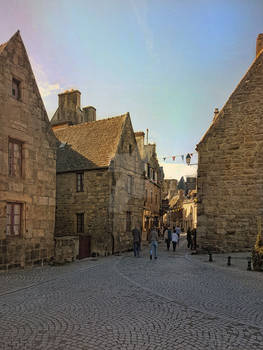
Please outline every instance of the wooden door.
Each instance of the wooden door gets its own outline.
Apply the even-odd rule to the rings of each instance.
[[[80,235],[79,238],[79,259],[84,259],[82,258],[90,257],[91,255],[91,237],[89,236]]]

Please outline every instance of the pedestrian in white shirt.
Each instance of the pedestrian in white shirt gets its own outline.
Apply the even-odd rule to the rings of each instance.
[[[177,234],[175,229],[174,228],[172,235],[172,240],[173,250],[175,253],[177,243],[178,241],[178,234]]]
[[[177,245],[179,246],[180,235],[181,233],[181,228],[177,225],[175,229],[178,236],[178,240]]]

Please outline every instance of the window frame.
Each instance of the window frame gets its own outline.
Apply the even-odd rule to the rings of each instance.
[[[76,226],[77,233],[84,233],[84,213],[76,213],[76,222],[77,226],[76,224],[77,228]]]
[[[23,207],[23,203],[17,202],[7,202],[6,205],[6,236],[9,237],[20,237],[22,234],[22,223]],[[15,216],[17,216],[15,212],[15,207],[19,207],[19,223],[17,224],[15,224]],[[18,231],[20,232],[16,233],[15,232],[15,226],[18,226],[19,230]],[[11,210],[10,214],[9,216],[8,213],[8,209],[9,205]],[[11,219],[9,224],[8,216],[9,217],[10,216]],[[9,226],[9,230],[8,228]]]
[[[10,137],[8,139],[8,175],[12,177],[17,177],[21,178],[23,173],[23,144],[25,144],[21,141]],[[18,145],[19,147],[19,171],[17,172],[15,172],[15,154],[14,145]],[[10,145],[13,145],[11,146],[12,148],[10,153]]]
[[[12,81],[11,94],[14,99],[18,101],[21,101],[22,94],[21,93],[21,80],[20,80],[13,76],[12,79]],[[17,91],[17,94],[14,94],[14,91]],[[16,89],[14,89],[14,87],[15,85]]]
[[[84,172],[77,172],[76,175],[76,192],[84,192]]]
[[[151,176],[151,168],[149,164],[147,164],[147,178],[149,178],[150,180]]]

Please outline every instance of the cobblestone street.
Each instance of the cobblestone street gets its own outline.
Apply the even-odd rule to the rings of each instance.
[[[191,256],[185,248],[185,242],[181,242],[176,253],[165,251],[163,242],[159,247],[159,259],[151,261],[145,249],[141,258],[134,258],[131,252],[120,256],[79,261],[69,265],[2,272],[0,276],[0,349],[62,350],[67,349],[136,349],[140,350],[149,349],[194,349],[254,350],[263,349],[263,278],[262,274],[205,263],[199,256]]]

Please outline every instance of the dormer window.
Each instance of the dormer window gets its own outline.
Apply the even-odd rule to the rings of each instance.
[[[14,78],[12,80],[12,95],[15,99],[20,100],[21,98],[21,82],[18,80]]]
[[[133,154],[132,153],[132,146],[133,145],[129,144],[129,155]]]

